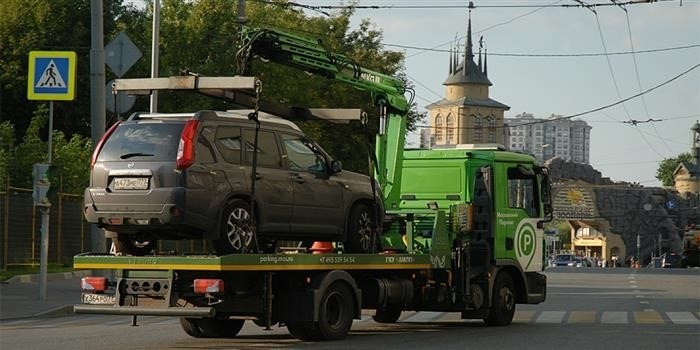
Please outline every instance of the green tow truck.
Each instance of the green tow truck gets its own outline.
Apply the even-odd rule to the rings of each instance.
[[[550,186],[546,168],[539,167],[533,156],[505,151],[500,147],[491,145],[424,150],[404,150],[408,104],[401,80],[362,68],[343,55],[331,53],[314,40],[271,29],[250,29],[244,32],[244,44],[237,59],[245,67],[254,54],[265,59],[337,80],[368,92],[379,110],[379,132],[376,138],[374,168],[379,188],[376,195],[384,202],[385,212],[376,215],[384,218],[381,233],[375,238],[381,247],[373,254],[345,254],[340,247],[323,254],[313,254],[306,250],[281,251],[269,254],[120,256],[103,253],[85,253],[74,257],[75,269],[113,270],[113,277],[85,277],[82,282],[82,303],[75,305],[75,313],[138,315],[165,315],[179,317],[184,331],[194,337],[235,337],[247,319],[262,327],[286,326],[292,335],[303,340],[331,340],[343,338],[364,309],[374,310],[373,320],[380,323],[398,322],[402,311],[459,312],[464,319],[483,319],[488,326],[504,326],[511,323],[517,303],[538,304],[546,298],[546,278],[541,272],[545,266],[543,223],[551,218]],[[150,88],[140,90],[183,89],[227,99],[237,104],[253,101],[258,108],[280,115],[294,115],[256,100],[258,85],[222,84],[222,79],[191,76],[189,84],[168,84],[166,78],[140,80]]]

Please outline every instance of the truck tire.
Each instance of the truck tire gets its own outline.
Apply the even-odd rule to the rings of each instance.
[[[320,335],[317,328],[314,323],[304,322],[294,322],[292,323],[287,323],[287,328],[290,334],[294,337],[300,340],[305,341],[311,341],[320,340]]]
[[[199,328],[197,324],[198,319],[194,318],[189,318],[181,317],[179,320],[181,326],[185,333],[192,337],[197,338],[203,338],[204,335]]]
[[[511,324],[515,310],[515,292],[513,280],[509,274],[501,271],[497,276],[494,285],[492,300],[492,304],[487,317],[483,321],[489,326],[505,326]]]
[[[253,218],[249,204],[243,200],[237,199],[226,206],[223,212],[219,235],[219,238],[214,241],[214,246],[216,251],[219,255],[247,253],[252,251],[255,235],[256,225],[255,218]]]
[[[354,305],[353,296],[348,287],[344,284],[339,282],[335,282],[326,289],[319,303],[319,318],[318,322],[309,322],[287,323],[287,328],[291,335],[301,340],[307,341],[336,340],[344,338],[349,331],[352,325],[354,314]]]
[[[118,234],[116,239],[113,239],[114,249],[116,255],[125,255],[142,256],[146,255],[150,253],[155,249],[156,245],[156,240],[140,240],[136,239],[133,235],[122,234]]]
[[[237,319],[227,319],[205,318],[200,319],[194,319],[194,320],[204,338],[233,338],[237,336],[244,324],[245,320]]]
[[[357,203],[352,208],[348,216],[346,227],[346,232],[344,244],[344,253],[373,253],[378,242],[376,235],[376,226],[371,206],[364,203]]]
[[[323,340],[335,340],[344,338],[351,328],[354,316],[354,306],[353,295],[347,286],[340,282],[335,282],[328,287],[325,291],[319,305],[319,317],[318,326],[319,334]]]
[[[399,319],[402,312],[401,308],[397,307],[390,307],[383,309],[377,309],[372,317],[375,322],[380,323],[396,323]]]

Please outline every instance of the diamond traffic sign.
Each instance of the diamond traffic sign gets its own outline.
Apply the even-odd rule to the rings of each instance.
[[[132,67],[134,63],[138,61],[142,55],[141,51],[137,47],[124,32],[120,32],[116,38],[105,47],[106,59],[106,64],[118,77],[122,77],[129,68]]]
[[[31,51],[29,54],[29,67],[27,97],[31,100],[74,100],[76,91],[76,53],[71,51]]]

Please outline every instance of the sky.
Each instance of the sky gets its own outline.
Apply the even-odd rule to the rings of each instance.
[[[659,161],[690,151],[692,135],[690,129],[700,115],[700,0],[663,1],[625,6],[626,11],[617,6],[594,6],[595,13],[587,8],[557,6],[579,4],[573,0],[473,0],[476,8],[471,11],[473,39],[476,53],[478,40],[482,35],[488,52],[488,76],[492,83],[490,97],[511,107],[504,115],[509,118],[526,111],[541,119],[553,114],[567,116],[595,110],[641,94],[617,105],[573,118],[586,121],[592,127],[590,159],[593,167],[614,181],[638,182],[646,187],[662,185],[655,177]],[[416,87],[416,102],[423,112],[425,106],[442,98],[444,91],[442,83],[448,77],[449,49],[456,38],[465,38],[468,17],[467,0],[360,0],[358,6],[394,6],[390,8],[357,9],[351,23],[355,29],[362,19],[368,19],[382,32],[385,50],[404,51],[406,73]],[[348,5],[340,0],[296,0],[303,5]],[[587,4],[613,3],[605,0],[588,0]],[[630,120],[645,121],[656,120],[631,126]],[[414,135],[408,139],[415,144],[418,138]]]

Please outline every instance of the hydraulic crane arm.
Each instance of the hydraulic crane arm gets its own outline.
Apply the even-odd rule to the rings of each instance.
[[[329,52],[319,41],[273,29],[245,28],[242,32],[242,45],[237,54],[238,74],[249,74],[250,62],[253,54],[265,59],[348,84],[360,90],[369,92],[373,102],[380,110],[380,118],[379,133],[376,138],[377,178],[383,190],[386,209],[391,209],[398,206],[401,172],[406,126],[406,116],[410,107],[404,95],[406,90],[402,81],[390,76],[361,67],[345,55]]]

